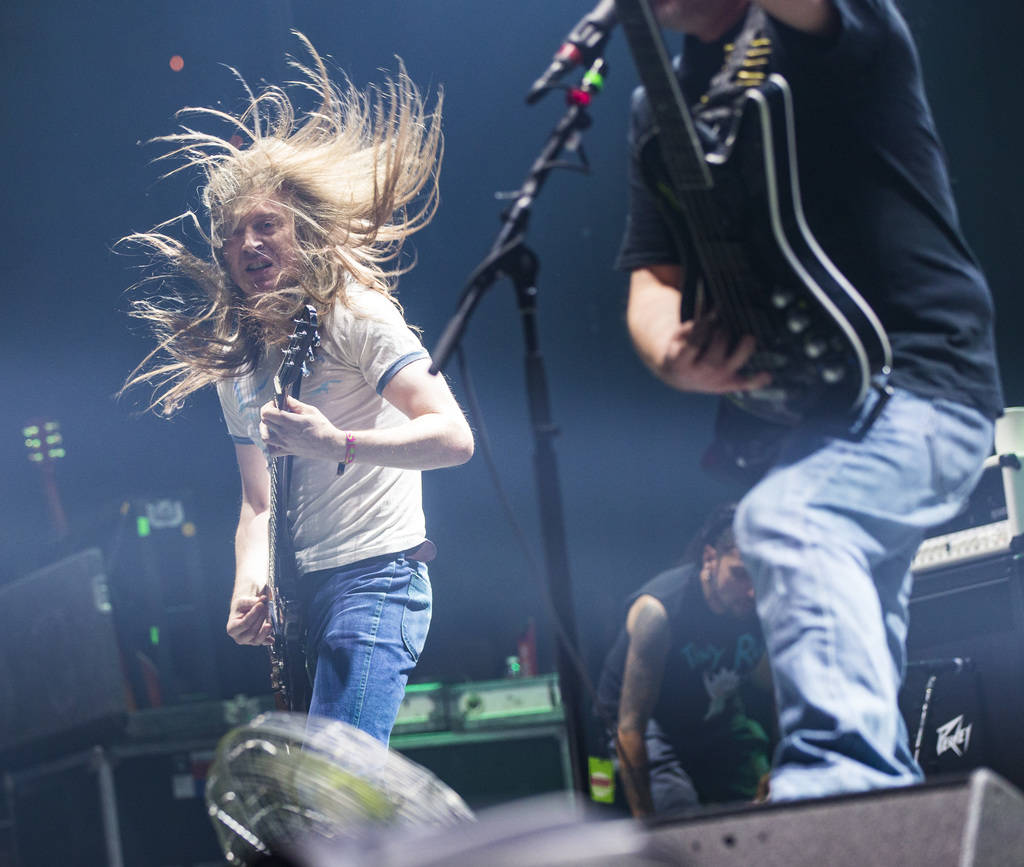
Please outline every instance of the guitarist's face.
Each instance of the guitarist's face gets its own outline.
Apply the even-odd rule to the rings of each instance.
[[[742,619],[751,615],[755,607],[755,599],[751,578],[736,547],[720,552],[710,546],[705,546],[703,554],[703,564],[700,578],[705,597],[711,610],[716,613]]]
[[[663,26],[680,32],[692,34],[703,40],[712,41],[724,34],[739,18],[748,5],[748,0],[651,0],[652,9]]]
[[[294,266],[298,259],[293,215],[287,207],[272,199],[257,199],[255,205],[241,213],[231,234],[224,242],[222,253],[231,278],[246,295],[254,295],[277,288],[281,280]]]

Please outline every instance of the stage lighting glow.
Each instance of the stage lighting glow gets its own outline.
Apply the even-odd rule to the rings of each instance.
[[[25,446],[28,452],[27,456],[30,462],[41,463],[56,460],[66,456],[59,424],[54,420],[29,422],[21,427]]]

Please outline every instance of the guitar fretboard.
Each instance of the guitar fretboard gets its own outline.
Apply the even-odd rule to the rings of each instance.
[[[713,187],[712,177],[704,158],[704,154],[661,35],[661,31],[648,0],[616,0],[618,16],[628,41],[638,73],[645,89],[662,144],[661,153],[672,180],[678,190],[707,190]]]

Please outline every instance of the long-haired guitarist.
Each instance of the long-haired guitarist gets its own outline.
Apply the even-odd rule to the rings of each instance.
[[[790,799],[909,784],[921,779],[896,704],[905,658],[911,559],[926,528],[954,516],[977,480],[1002,403],[992,327],[993,306],[989,288],[961,233],[941,146],[924,92],[918,55],[906,23],[891,0],[650,0],[662,24],[685,34],[675,73],[693,135],[647,97],[658,82],[651,69],[633,104],[630,210],[618,266],[630,273],[627,325],[639,355],[656,376],[678,390],[726,395],[721,432],[728,441],[713,457],[765,458],[764,430],[773,430],[774,447],[735,516],[736,541],[751,574],[774,675],[781,736],[771,783],[772,798]],[[626,30],[651,19],[635,2],[618,2]],[[664,153],[666,140],[694,143],[705,173],[677,149]]]
[[[314,96],[313,110],[299,115],[285,91],[272,86],[253,96],[240,117],[215,110],[189,110],[227,130],[222,137],[186,127],[164,140],[185,167],[202,171],[202,215],[187,213],[184,220],[208,239],[209,255],[197,256],[162,227],[126,239],[142,245],[184,286],[179,297],[171,296],[162,280],[159,294],[135,301],[134,314],[154,325],[159,345],[128,381],[157,385],[154,407],[169,415],[196,389],[215,383],[235,449],[242,482],[242,502],[236,537],[236,577],[226,631],[239,644],[271,643],[268,584],[268,518],[270,506],[268,459],[294,455],[287,490],[287,522],[296,564],[309,667],[314,672],[310,713],[348,721],[386,742],[408,679],[423,647],[430,619],[431,595],[426,562],[432,557],[421,503],[420,470],[463,464],[473,454],[473,436],[443,377],[430,376],[428,356],[392,294],[402,241],[429,221],[436,208],[441,139],[440,102],[430,111],[403,68],[381,87],[363,93],[349,83],[333,84],[320,55],[303,39],[310,65],[296,64],[307,97]],[[297,319],[309,305],[314,309],[320,340],[299,396],[275,401],[273,382]]]

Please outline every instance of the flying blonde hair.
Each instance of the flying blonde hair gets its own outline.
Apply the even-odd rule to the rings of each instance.
[[[193,167],[202,171],[201,202],[209,222],[208,232],[192,210],[147,231],[126,236],[119,244],[137,245],[170,271],[148,277],[132,288],[158,283],[155,296],[133,300],[130,315],[150,323],[158,344],[130,375],[121,392],[141,382],[154,387],[150,408],[168,416],[179,410],[188,395],[208,384],[252,371],[266,349],[286,343],[295,317],[307,302],[327,321],[336,302],[347,303],[346,286],[350,280],[380,292],[399,306],[391,293],[399,275],[408,270],[397,261],[404,239],[430,222],[438,205],[438,179],[443,148],[440,91],[430,112],[400,60],[398,74],[363,92],[343,75],[341,87],[331,81],[325,63],[307,38],[296,32],[310,56],[310,66],[289,59],[301,79],[288,84],[312,92],[319,106],[299,116],[284,88],[269,85],[256,96],[235,71],[249,98],[247,107],[239,116],[212,108],[182,108],[177,117],[194,115],[226,122],[234,132],[230,140],[182,125],[180,132],[153,140],[174,146],[160,158],[182,160],[167,176]],[[274,290],[247,298],[231,280],[222,257],[222,246],[248,208],[266,197],[276,200],[293,212],[299,257],[298,278]],[[175,224],[195,227],[209,246],[209,257],[198,257],[165,230]],[[180,278],[201,292],[175,290]]]

